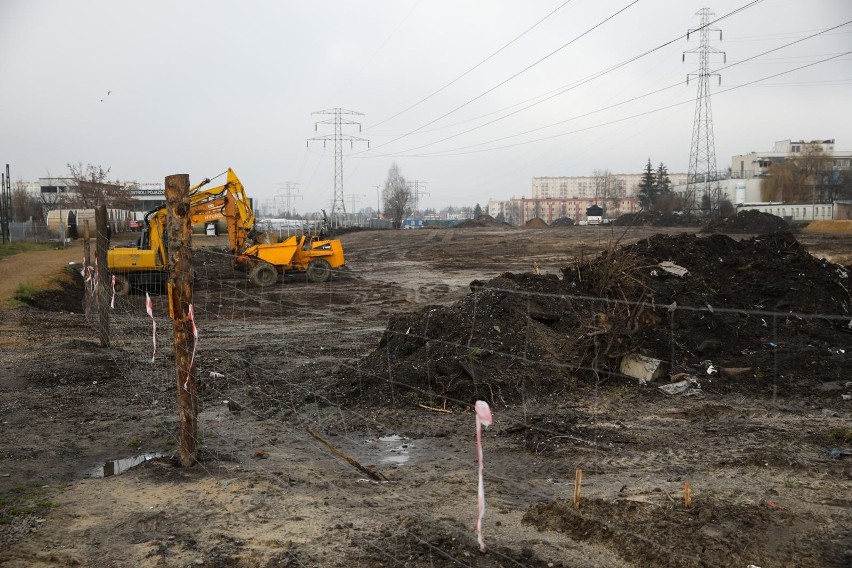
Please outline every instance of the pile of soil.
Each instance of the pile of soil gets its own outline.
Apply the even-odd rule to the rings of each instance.
[[[602,544],[615,543],[621,556],[636,565],[647,566],[673,565],[691,568],[707,566],[746,566],[755,558],[762,559],[761,565],[783,565],[795,557],[797,566],[816,566],[843,565],[843,554],[834,547],[826,547],[803,554],[794,538],[767,539],[765,534],[784,531],[793,522],[805,523],[801,511],[795,512],[761,503],[738,504],[707,499],[689,509],[625,499],[614,501],[592,498],[581,501],[580,509],[574,509],[572,503],[561,501],[535,504],[525,514],[522,521],[541,530],[554,530],[568,535],[574,539]],[[737,530],[731,530],[727,524],[732,519],[737,519]],[[812,538],[819,539],[818,529],[813,529]],[[818,519],[810,518],[808,522],[818,524]]]
[[[751,234],[786,233],[791,231],[790,225],[782,218],[771,214],[754,210],[746,210],[733,216],[714,218],[702,228],[701,233]]]
[[[663,213],[656,211],[643,211],[636,213],[629,213],[621,215],[612,222],[617,226],[639,226],[676,227],[691,227],[700,226],[701,222],[697,217],[688,214],[668,213]]]
[[[527,228],[548,228],[548,224],[542,219],[538,217],[536,217],[527,221],[524,226]]]
[[[427,307],[416,312],[392,315],[379,347],[362,362],[360,377],[353,380],[351,395],[387,397],[387,391],[359,388],[366,383],[405,385],[399,392],[418,393],[429,403],[439,399],[507,401],[540,393],[554,394],[569,388],[572,380],[584,377],[618,376],[623,356],[636,352],[671,363],[670,375],[682,372],[707,377],[708,361],[716,368],[740,369],[736,378],[714,377],[713,388],[743,391],[772,389],[811,392],[821,382],[847,379],[848,360],[844,353],[852,347],[852,338],[845,326],[851,312],[848,269],[811,256],[792,234],[768,234],[740,242],[719,234],[701,238],[693,234],[657,235],[628,246],[613,248],[588,261],[562,268],[562,276],[506,273],[486,282],[473,281],[469,295],[452,305]],[[658,265],[667,260],[689,271],[684,277],[675,276]],[[826,314],[848,318],[842,321],[806,314]]]
[[[499,221],[489,215],[485,214],[479,216],[474,219],[468,219],[457,224],[455,227],[459,228],[476,227],[499,227],[510,226],[508,223]]]
[[[803,230],[803,232],[810,233],[825,233],[848,234],[852,234],[852,220],[834,220],[830,221],[814,221],[808,224]]]
[[[566,217],[562,217],[553,221],[551,224],[551,227],[569,227],[574,226],[574,220],[570,218]]]

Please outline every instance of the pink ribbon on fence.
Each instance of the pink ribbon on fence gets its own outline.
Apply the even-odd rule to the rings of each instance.
[[[476,532],[481,552],[485,552],[486,548],[482,535],[482,528],[481,526],[485,511],[485,501],[483,475],[484,464],[483,461],[483,454],[481,442],[481,434],[482,426],[489,427],[492,423],[492,416],[489,405],[484,401],[479,401],[475,402],[476,422],[476,437],[479,467],[478,492],[478,517],[476,525]]]
[[[111,284],[112,294],[110,304],[110,309],[114,309],[115,292],[116,276],[112,274],[111,279]]]
[[[198,333],[194,318],[194,309],[192,304],[190,304],[188,310],[188,314],[190,321],[192,325],[192,331],[194,339],[193,345],[193,349],[190,362],[189,367],[187,374],[187,378],[184,384],[184,389],[188,391],[188,383],[192,368],[197,347],[198,339]]]
[[[153,315],[153,307],[152,302],[147,291],[146,294],[146,311],[151,319],[152,323],[152,333],[153,349],[151,362],[153,363],[155,359],[156,349],[156,322]]]
[[[93,266],[89,265],[88,266],[84,265],[84,267],[81,271],[81,276],[83,277],[85,285],[91,288],[91,292],[94,293],[94,283],[93,278],[94,270]]]

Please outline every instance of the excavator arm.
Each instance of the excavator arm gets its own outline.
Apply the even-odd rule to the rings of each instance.
[[[246,248],[254,229],[255,217],[243,185],[232,169],[228,168],[225,185],[207,188],[203,187],[211,182],[208,178],[190,189],[189,198],[190,206],[189,213],[193,223],[206,222],[225,219],[228,227],[229,247],[232,253],[238,254]],[[166,221],[167,215],[166,206],[161,206],[145,214],[146,227],[139,248],[111,249],[109,256],[109,264],[112,270],[119,271],[141,272],[148,270],[163,270],[167,264]]]
[[[235,265],[247,270],[251,281],[258,285],[270,285],[276,282],[280,273],[293,271],[306,273],[308,281],[315,283],[326,282],[331,278],[332,271],[344,266],[345,259],[341,241],[326,239],[323,234],[311,236],[306,235],[292,236],[280,243],[260,244],[253,243],[255,218],[250,202],[241,181],[229,167],[225,184],[214,187],[206,187],[212,180],[206,179],[189,189],[189,215],[194,223],[206,222],[225,219],[228,227],[229,247],[234,257]],[[149,211],[145,216],[146,228],[138,248],[116,248],[108,251],[108,267],[127,285],[120,287],[127,293],[131,276],[138,282],[144,275],[152,274],[162,279],[167,272],[166,206]]]

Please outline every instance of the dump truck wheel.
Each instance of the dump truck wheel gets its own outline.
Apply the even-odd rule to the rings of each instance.
[[[114,285],[115,294],[119,296],[125,296],[129,294],[131,287],[130,283],[127,277],[118,275],[115,275],[115,287]]]
[[[278,272],[273,266],[267,263],[260,263],[251,270],[249,274],[249,279],[254,285],[261,286],[271,286],[277,283],[278,279]]]
[[[313,283],[321,283],[330,280],[332,273],[331,265],[324,258],[318,258],[310,261],[307,271],[307,279]]]

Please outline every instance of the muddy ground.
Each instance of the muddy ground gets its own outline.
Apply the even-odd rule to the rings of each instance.
[[[794,315],[769,323],[803,331],[782,335],[796,357],[776,356],[771,345],[748,345],[752,370],[732,376],[700,375],[701,394],[675,397],[612,372],[608,361],[570,373],[536,366],[549,352],[491,368],[484,348],[458,340],[458,329],[432,329],[431,339],[390,361],[392,341],[420,331],[397,327],[413,314],[463,312],[483,285],[510,271],[515,284],[569,282],[569,268],[618,242],[629,244],[658,233],[674,235],[685,229],[584,227],[521,229],[497,228],[362,232],[342,236],[350,268],[320,287],[291,275],[269,290],[251,289],[210,239],[198,239],[195,303],[200,340],[196,360],[201,385],[200,462],[190,470],[174,467],[177,416],[164,296],[153,295],[160,339],[155,363],[143,294],[120,298],[112,315],[112,348],[100,348],[97,334],[81,314],[82,284],[70,275],[64,289],[40,297],[37,307],[3,309],[0,360],[0,495],[0,564],[11,566],[735,566],[852,566],[852,457],[830,458],[830,450],[852,448],[851,402],[844,399],[852,337],[829,320],[804,327]],[[527,343],[575,332],[561,329],[552,309],[538,312],[524,300],[519,308],[475,316],[471,330],[493,317],[491,329],[523,320]],[[495,423],[483,434],[487,512],[482,525],[488,552],[480,553],[475,534],[477,479],[472,396],[490,401]],[[852,235],[799,234],[795,237],[816,259],[852,264]],[[697,354],[696,363],[724,356],[736,361],[742,333],[720,318],[723,342]],[[330,452],[309,429],[386,481],[374,481]],[[686,331],[672,327],[665,344],[692,354],[696,346],[676,345]],[[114,476],[123,465],[111,460],[163,454]],[[832,285],[803,272],[794,295],[805,296],[814,282]],[[576,468],[583,469],[580,509],[571,506]],[[457,351],[452,368],[442,369],[444,337]],[[505,394],[496,396],[484,372],[499,373]],[[778,269],[752,258],[744,270]],[[692,487],[692,507],[683,505],[683,484]],[[786,291],[769,288],[773,310]],[[840,299],[832,314],[844,309],[841,287],[831,292]],[[575,322],[586,339],[591,324]],[[606,321],[595,321],[594,329],[608,331]],[[447,316],[444,326],[461,325]]]

